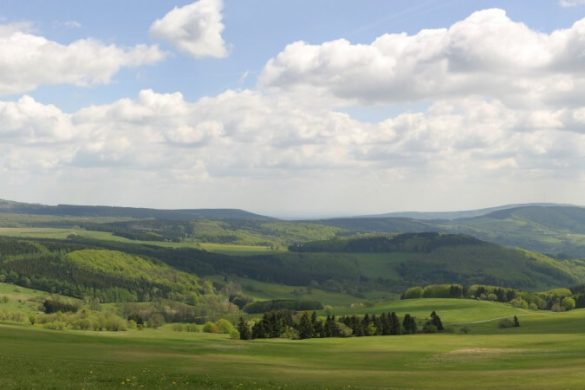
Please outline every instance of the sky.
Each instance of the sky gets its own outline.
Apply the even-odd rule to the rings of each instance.
[[[294,1],[248,0],[150,1],[2,0],[0,11],[0,199],[51,204],[91,204],[170,208],[240,208],[274,216],[293,217],[371,214],[402,210],[435,211],[470,209],[513,203],[546,202],[584,204],[585,186],[585,0],[471,1],[298,0]]]

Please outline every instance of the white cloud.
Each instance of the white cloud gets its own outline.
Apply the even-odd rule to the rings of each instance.
[[[208,57],[223,58],[229,54],[221,34],[225,28],[222,22],[222,10],[223,4],[222,0],[200,0],[179,8],[177,6],[162,18],[155,21],[150,28],[151,34],[155,37],[167,41],[179,50],[196,58]]]
[[[122,48],[112,44],[108,45],[96,40],[90,39],[78,40],[68,44],[62,44],[31,33],[29,24],[12,24],[0,26],[0,94],[18,94],[33,90],[42,85],[70,84],[80,86],[109,83],[114,75],[123,67],[134,67],[157,62],[163,59],[165,55],[155,46],[138,45],[131,48]]]
[[[111,192],[105,191],[99,199],[97,186],[116,188],[132,203],[130,195],[157,193],[156,202],[190,198],[208,206],[240,206],[255,204],[262,210],[278,206],[286,198],[291,211],[303,196],[317,197],[309,202],[316,209],[329,210],[331,198],[347,197],[347,206],[371,191],[398,197],[403,192],[405,204],[415,206],[426,200],[424,188],[431,188],[438,193],[456,195],[453,191],[474,185],[479,194],[496,183],[524,182],[532,191],[537,182],[585,178],[585,105],[579,108],[511,108],[499,100],[476,97],[436,101],[426,110],[399,114],[377,123],[362,122],[345,113],[301,103],[286,96],[250,90],[232,91],[190,102],[179,93],[163,94],[144,89],[135,99],[121,99],[110,104],[91,106],[67,115],[55,106],[41,104],[29,97],[0,104],[0,177],[6,183],[19,182],[30,176],[27,189],[49,178],[60,181],[63,197],[72,183],[84,188],[94,188],[94,192],[78,193],[85,202],[113,202]],[[384,208],[384,195],[372,195],[371,207]]]
[[[311,209],[323,211],[355,210],[376,211],[404,208],[453,207],[453,199],[468,201],[457,207],[485,206],[500,202],[552,201],[577,202],[585,189],[585,66],[585,21],[546,35],[509,20],[502,11],[492,10],[477,13],[447,29],[427,30],[412,36],[404,34],[384,35],[369,45],[357,45],[341,40],[315,45],[293,43],[266,65],[257,90],[231,90],[190,102],[180,93],[160,93],[145,89],[136,96],[65,113],[56,106],[42,104],[27,96],[13,102],[0,102],[0,180],[9,191],[30,193],[32,187],[60,202],[124,203],[176,207],[245,207],[265,211]],[[357,102],[391,112],[385,120],[365,122],[339,110],[339,106],[350,106]],[[418,108],[397,114],[390,102],[425,100]],[[548,190],[554,195],[545,199],[540,195]]]
[[[264,88],[335,99],[337,104],[371,103],[387,103],[479,95],[496,98],[514,106],[555,103],[562,106],[576,98],[583,99],[585,87],[585,19],[577,22],[570,28],[546,34],[536,31],[521,23],[510,20],[504,10],[492,9],[477,12],[445,29],[423,30],[414,35],[400,34],[384,34],[370,44],[353,44],[343,39],[315,45],[302,42],[292,43],[267,63],[259,79],[259,85]]]
[[[559,3],[562,7],[571,7],[585,4],[585,0],[560,0]]]

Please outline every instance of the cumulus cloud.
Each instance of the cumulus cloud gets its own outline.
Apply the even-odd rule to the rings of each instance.
[[[27,96],[17,102],[0,102],[0,121],[5,124],[0,133],[0,143],[14,150],[27,149],[33,145],[59,143],[71,158],[62,163],[85,168],[112,166],[138,170],[155,169],[162,173],[187,171],[194,166],[208,177],[271,176],[287,172],[293,175],[304,171],[382,169],[409,171],[425,170],[441,172],[444,167],[456,166],[468,176],[484,170],[521,168],[528,170],[546,167],[545,161],[563,161],[564,165],[578,170],[585,144],[585,109],[511,109],[500,101],[477,97],[436,102],[424,111],[400,114],[376,123],[361,122],[344,113],[306,105],[299,105],[298,101],[250,90],[232,91],[190,102],[179,93],[163,94],[144,89],[135,99],[121,99],[110,104],[87,107],[71,114],[64,113],[56,107],[39,103]],[[565,155],[560,153],[561,147],[574,152]]]
[[[404,34],[386,34],[369,45],[358,45],[342,40],[316,45],[293,43],[266,65],[256,89],[232,90],[190,102],[182,93],[160,93],[146,88],[139,95],[66,113],[55,106],[43,104],[27,96],[16,101],[0,103],[0,179],[8,189],[40,185],[49,178],[59,181],[59,185],[45,184],[44,188],[59,188],[62,194],[78,194],[85,201],[135,203],[151,195],[151,205],[178,207],[177,199],[189,199],[180,206],[234,206],[268,210],[309,208],[332,211],[345,207],[355,210],[356,199],[374,211],[401,208],[440,208],[466,196],[468,207],[504,202],[542,201],[541,192],[554,188],[554,201],[579,202],[578,195],[585,191],[585,128],[584,21],[546,35],[509,19],[502,10],[481,11],[446,29],[426,30],[411,36]],[[343,111],[356,103],[392,109],[384,120],[364,121]],[[389,103],[425,100],[407,112],[398,113]]]
[[[565,104],[577,97],[582,99],[585,85],[585,19],[577,22],[570,28],[546,34],[532,29],[522,23],[513,21],[501,9],[491,9],[477,12],[448,28],[423,30],[414,35],[400,34],[384,34],[370,44],[353,44],[343,39],[315,45],[302,42],[292,43],[265,65],[259,80],[260,87],[291,91],[340,99],[342,104],[360,103],[365,104],[410,101],[479,95],[501,99],[512,105],[553,103]]]
[[[179,50],[195,58],[209,57],[224,58],[229,54],[221,34],[225,28],[222,22],[222,10],[223,4],[222,0],[199,0],[182,7],[176,7],[162,18],[155,21],[151,26],[150,31],[153,36],[167,41]]]
[[[294,203],[317,187],[323,188],[321,203],[315,203],[315,209],[328,207],[331,196],[348,196],[348,202],[363,191],[411,192],[405,201],[421,201],[426,187],[446,194],[461,186],[455,183],[476,183],[480,192],[498,181],[531,183],[541,181],[585,178],[585,105],[578,108],[510,108],[500,100],[470,97],[436,101],[424,110],[399,114],[375,123],[359,121],[348,114],[301,102],[286,96],[251,90],[231,91],[189,102],[181,93],[160,93],[145,89],[134,98],[121,99],[108,104],[91,106],[69,114],[54,106],[41,104],[30,97],[0,104],[0,177],[9,182],[37,173],[66,181],[90,188],[96,176],[107,186],[121,186],[127,194],[148,193],[154,188],[160,196],[172,199],[176,194],[164,192],[169,188],[181,188],[189,194],[206,197],[206,203],[221,200],[231,205],[263,198],[259,194],[276,194],[277,189],[294,194],[289,201]]]
[[[75,41],[68,44],[61,44],[30,32],[30,25],[21,23],[0,26],[0,94],[17,94],[33,90],[41,85],[47,85],[68,84],[80,86],[109,83],[114,75],[123,67],[134,67],[161,61],[165,55],[157,46],[138,45],[130,48],[122,48],[112,44],[108,45],[93,39],[84,39]]]

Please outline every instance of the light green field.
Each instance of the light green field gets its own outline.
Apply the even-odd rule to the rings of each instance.
[[[25,227],[0,227],[0,236],[24,238],[30,238],[53,239],[63,240],[71,235],[75,235],[84,238],[107,241],[111,241],[132,244],[144,244],[178,248],[182,247],[202,249],[212,252],[233,255],[251,255],[273,253],[278,253],[286,251],[286,247],[280,247],[277,249],[266,246],[214,243],[203,243],[192,241],[173,242],[159,241],[147,241],[131,240],[123,237],[117,236],[109,232],[95,231],[76,228],[47,228]]]
[[[392,308],[399,312],[427,314],[430,309],[436,309],[453,333],[427,335],[316,339],[300,341],[282,339],[246,341],[232,340],[224,336],[199,333],[176,333],[167,329],[106,333],[70,331],[51,331],[28,327],[0,326],[0,388],[5,389],[43,388],[68,389],[166,388],[245,389],[334,389],[338,388],[453,389],[484,389],[503,388],[526,389],[581,389],[585,387],[585,374],[582,369],[585,362],[585,309],[564,313],[534,312],[519,310],[503,304],[465,300],[426,299],[396,302],[370,309],[380,311]],[[522,324],[521,328],[503,329],[497,327],[498,317],[517,314]],[[456,331],[463,323],[471,330],[468,335]]]

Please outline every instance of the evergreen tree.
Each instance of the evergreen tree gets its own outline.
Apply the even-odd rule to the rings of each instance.
[[[383,326],[382,319],[383,313],[380,317],[376,317],[376,315],[373,315],[372,317],[372,321],[375,326],[376,335],[378,335],[378,336],[383,334]]]
[[[402,333],[401,330],[401,323],[399,318],[395,312],[392,312],[390,317],[390,326],[391,326],[390,330],[390,334],[393,335],[398,335]]]
[[[440,318],[436,313],[434,310],[431,314],[431,323],[436,327],[437,331],[443,331],[444,329],[442,322]]]
[[[514,327],[520,327],[520,324],[518,319],[517,316],[514,316],[513,320],[514,322]]]
[[[310,318],[309,317],[309,316],[306,312],[301,316],[298,327],[299,337],[302,339],[307,339],[313,337],[314,331],[314,329]]]
[[[381,317],[382,327],[382,334],[385,335],[390,335],[391,329],[392,328],[391,323],[391,316],[387,313],[383,313]]]
[[[370,322],[370,318],[368,314],[366,314],[363,318],[361,322],[361,325],[363,329],[363,335],[366,336],[370,336],[370,326],[369,328]]]
[[[403,327],[406,334],[415,334],[417,331],[417,326],[416,319],[409,314],[406,314],[403,320]]]

